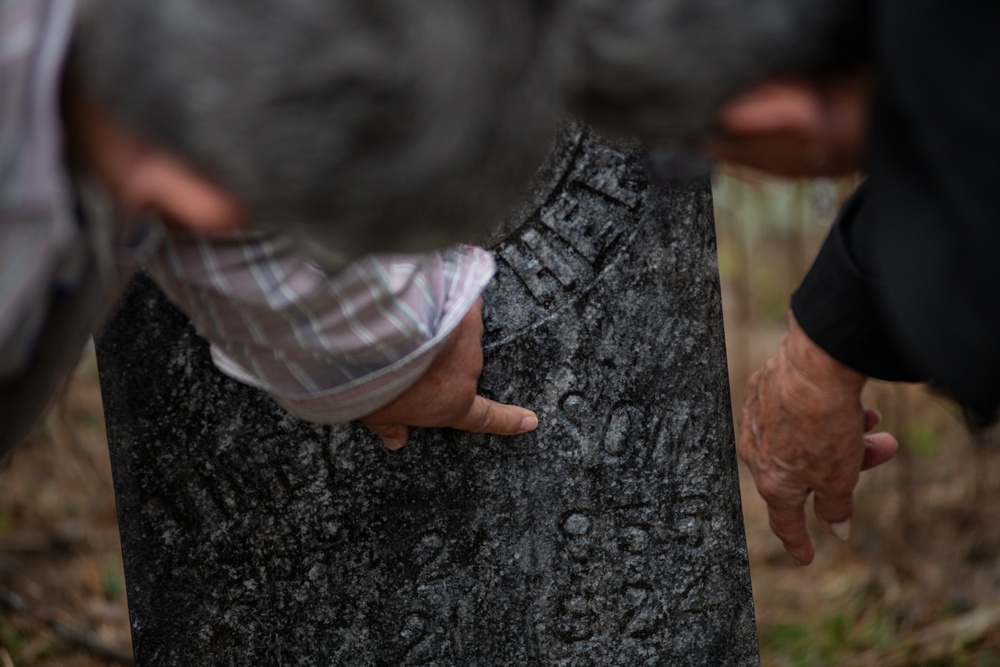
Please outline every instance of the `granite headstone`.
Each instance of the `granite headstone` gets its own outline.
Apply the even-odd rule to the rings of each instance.
[[[139,665],[600,665],[757,665],[757,646],[734,451],[709,184],[668,188],[651,185],[640,151],[603,141],[581,126],[564,130],[528,199],[492,242],[499,269],[485,296],[486,336],[482,394],[536,409],[541,422],[537,432],[514,439],[417,428],[407,448],[391,453],[359,425],[317,427],[287,416],[264,395],[214,371],[205,344],[145,277],[134,282],[99,340],[98,352],[117,497],[135,654]]]

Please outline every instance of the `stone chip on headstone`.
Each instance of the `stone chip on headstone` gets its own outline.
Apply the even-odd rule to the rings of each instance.
[[[499,269],[485,296],[485,367],[479,387],[486,396],[536,409],[541,423],[536,433],[510,438],[415,428],[408,447],[391,453],[359,425],[317,427],[288,417],[264,395],[221,376],[211,365],[206,345],[146,278],[136,280],[98,342],[136,658],[140,665],[623,665],[757,665],[757,647],[734,452],[709,186],[662,188],[651,186],[639,151],[604,143],[587,130],[572,125],[560,137],[533,193],[492,242]]]

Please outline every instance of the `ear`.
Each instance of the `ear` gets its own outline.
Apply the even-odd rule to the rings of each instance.
[[[161,213],[173,223],[201,234],[217,234],[233,231],[244,226],[246,218],[242,207],[233,196],[185,163],[165,150],[147,145],[133,160],[128,171],[123,177],[120,189],[127,206],[134,210],[155,210]]]
[[[757,85],[727,102],[717,115],[717,124],[723,134],[732,137],[743,137],[784,133],[820,136],[824,130],[825,116],[823,99],[817,87],[809,82],[796,80],[772,80]]]
[[[174,223],[199,233],[208,234],[228,232],[244,226],[246,218],[243,208],[233,196],[198,170],[168,150],[148,141],[116,118],[77,86],[67,88],[67,125],[72,149],[81,161],[98,176],[114,197],[120,215],[127,219],[146,211],[157,211]]]

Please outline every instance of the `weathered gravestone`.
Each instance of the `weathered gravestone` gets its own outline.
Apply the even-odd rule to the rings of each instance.
[[[485,295],[487,327],[482,393],[536,409],[541,426],[527,437],[503,438],[436,430],[415,430],[409,446],[393,454],[360,426],[317,427],[291,419],[260,393],[219,376],[190,326],[145,279],[135,282],[98,343],[136,657],[140,665],[757,665],[756,637],[734,454],[710,197],[707,183],[693,188],[652,188],[639,153],[605,144],[576,126],[564,131],[530,198],[494,244],[500,272]]]

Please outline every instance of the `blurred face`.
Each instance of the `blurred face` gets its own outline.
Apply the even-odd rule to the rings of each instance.
[[[102,182],[114,200],[119,215],[126,221],[147,213],[157,213],[168,223],[180,226],[201,234],[220,234],[245,227],[247,222],[243,208],[238,201],[223,189],[172,153],[148,141],[119,121],[97,103],[78,90],[70,90],[67,103],[67,125],[74,156]]]
[[[741,164],[779,175],[793,177],[827,176],[848,174],[862,169],[866,141],[870,79],[866,73],[855,73],[838,79],[819,82],[800,80],[775,80],[759,84],[727,104],[718,115],[719,135],[703,144],[705,151],[714,158]]]

